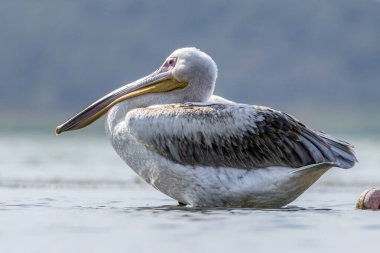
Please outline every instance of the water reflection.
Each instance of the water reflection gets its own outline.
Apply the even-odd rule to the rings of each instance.
[[[218,208],[219,207],[213,208],[205,208],[185,206],[176,205],[161,205],[163,206],[147,207],[138,207],[133,209],[137,211],[164,211],[162,212],[178,211],[194,213],[199,213],[208,214],[226,212],[224,213],[239,214],[245,214],[253,212],[287,212],[310,211],[331,211],[334,209],[326,208],[312,208],[314,207],[307,208],[291,205],[293,206],[288,206],[280,208],[273,209],[267,208],[227,208],[222,207]]]

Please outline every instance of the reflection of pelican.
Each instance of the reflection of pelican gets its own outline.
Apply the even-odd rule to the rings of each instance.
[[[263,207],[280,207],[294,200],[331,167],[351,168],[355,163],[356,159],[351,145],[323,133],[311,130],[289,115],[267,107],[238,104],[212,95],[217,75],[216,63],[206,54],[194,48],[184,48],[175,51],[168,57],[160,68],[151,74],[112,92],[100,99],[56,129],[56,133],[77,129],[87,126],[107,112],[106,131],[116,151],[131,168],[146,181],[162,192],[184,204],[196,206]]]

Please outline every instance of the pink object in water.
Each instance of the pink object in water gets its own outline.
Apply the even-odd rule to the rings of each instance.
[[[370,188],[372,189],[368,189],[362,193],[357,202],[356,207],[359,209],[363,209],[380,210],[380,188]]]

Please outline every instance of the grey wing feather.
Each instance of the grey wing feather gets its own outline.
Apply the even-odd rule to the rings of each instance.
[[[246,169],[257,168],[262,168],[270,166],[280,166],[297,168],[313,164],[328,162],[343,168],[350,168],[357,162],[352,145],[321,132],[311,130],[290,115],[265,107],[237,104],[215,104],[204,106],[191,106],[180,104],[172,104],[136,109],[128,113],[126,120],[129,131],[147,148],[177,163],[195,166],[229,167]]]

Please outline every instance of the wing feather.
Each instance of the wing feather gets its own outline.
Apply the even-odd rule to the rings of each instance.
[[[272,166],[280,166],[297,168],[312,164],[331,162],[343,168],[350,168],[357,162],[351,145],[321,132],[311,130],[290,115],[265,107],[240,104],[216,104],[197,106],[178,104],[172,104],[151,107],[134,109],[127,114],[126,125],[130,133],[147,148],[177,163],[196,166],[230,167],[246,169],[261,168]]]

